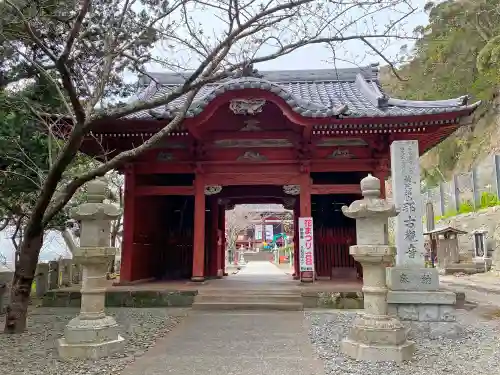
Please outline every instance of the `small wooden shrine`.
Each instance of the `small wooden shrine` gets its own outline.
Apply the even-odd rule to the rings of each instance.
[[[445,227],[440,227],[423,233],[429,237],[430,242],[434,241],[436,249],[433,255],[437,255],[437,266],[440,268],[444,268],[452,264],[458,264],[460,261],[460,257],[458,235],[467,234],[467,232],[449,226]]]
[[[197,281],[224,275],[224,211],[232,206],[241,203],[278,203],[293,211],[296,223],[298,217],[314,217],[314,251],[316,277],[329,279],[337,268],[357,268],[347,249],[356,242],[355,223],[343,215],[340,208],[359,198],[359,181],[369,173],[384,181],[388,177],[390,165],[389,145],[395,140],[418,139],[422,154],[467,122],[479,103],[470,104],[467,96],[442,101],[413,101],[392,98],[382,90],[376,65],[360,69],[342,69],[254,72],[249,76],[228,79],[202,88],[191,105],[181,126],[174,130],[157,146],[123,167],[125,182],[124,231],[121,259],[121,282],[131,282],[143,279],[191,279]],[[167,124],[184,102],[182,96],[169,105],[100,124],[87,138],[81,147],[85,153],[109,157],[142,143]],[[143,90],[138,99],[146,101],[168,93],[184,82],[185,78],[181,74],[157,73],[141,80]],[[294,235],[296,253],[298,238]],[[299,257],[294,257],[297,270]]]

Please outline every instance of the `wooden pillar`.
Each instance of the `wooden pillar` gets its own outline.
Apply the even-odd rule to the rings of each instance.
[[[311,180],[309,172],[306,172],[301,175],[300,192],[300,217],[311,217]],[[300,272],[300,280],[303,282],[313,282],[314,278],[314,272]],[[298,221],[297,224],[298,227]],[[298,236],[298,230],[297,233]]]
[[[311,181],[309,173],[303,173],[301,177],[300,190],[300,217],[311,217]]]
[[[223,276],[229,276],[226,272],[226,208],[225,204],[221,204],[219,209],[220,219],[221,239],[221,266],[223,274]]]
[[[390,163],[388,159],[381,159],[378,164],[375,168],[373,172],[373,176],[379,179],[381,183],[381,198],[384,199],[386,198],[386,187],[385,183],[387,178],[389,175],[390,167],[389,163]]]
[[[219,207],[217,198],[213,197],[210,203],[211,227],[211,237],[210,235],[211,243],[210,249],[211,257],[211,276],[222,277],[221,266],[219,236]]]
[[[135,226],[134,222],[135,214],[135,184],[136,186],[135,175],[133,165],[130,164],[125,167],[124,207],[123,230],[123,235],[121,252],[120,275],[120,283],[133,281],[133,262],[134,240],[134,230]]]
[[[205,187],[203,174],[196,174],[194,186],[195,188],[194,226],[193,251],[192,281],[204,281],[205,276],[204,273],[205,239],[205,196],[204,189]]]

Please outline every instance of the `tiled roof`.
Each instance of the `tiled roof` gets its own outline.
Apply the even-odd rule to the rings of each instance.
[[[259,72],[259,77],[244,77],[228,79],[219,83],[204,86],[197,94],[187,113],[187,117],[194,117],[201,113],[208,104],[218,96],[228,91],[249,88],[259,88],[273,93],[285,100],[295,112],[304,117],[315,118],[339,117],[344,118],[412,116],[436,114],[466,110],[474,110],[480,103],[468,104],[468,95],[453,99],[436,101],[416,101],[395,99],[383,92],[379,81],[378,66],[372,65],[366,68],[352,69],[300,70]],[[146,88],[139,96],[140,101],[147,101],[158,98],[169,93],[183,83],[187,76],[171,73],[153,73],[154,80],[144,78],[139,82]],[[133,114],[127,118],[165,118],[172,117],[172,113],[184,103],[185,97],[180,97],[166,106]]]

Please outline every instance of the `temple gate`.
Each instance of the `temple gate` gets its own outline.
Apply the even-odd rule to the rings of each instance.
[[[125,178],[124,229],[120,280],[124,283],[147,279],[191,279],[199,282],[208,277],[223,277],[225,266],[224,211],[238,203],[278,203],[293,211],[296,229],[298,217],[312,216],[314,220],[316,278],[325,279],[361,276],[359,267],[348,253],[348,247],[356,241],[354,222],[341,214],[340,207],[360,198],[359,183],[369,172],[383,181],[388,177],[390,160],[389,147],[393,140],[418,139],[421,154],[466,123],[478,104],[468,104],[468,97],[438,101],[410,101],[395,99],[382,92],[376,65],[360,69],[354,69],[253,72],[253,76],[230,79],[203,87],[190,107],[181,126],[170,133],[163,141],[122,168]],[[136,114],[100,125],[83,143],[82,151],[98,157],[104,153],[109,157],[118,152],[129,149],[147,139],[168,123],[183,102],[182,97],[167,106]],[[145,90],[138,97],[146,101],[169,92],[182,84],[185,78],[178,74],[153,74],[156,82],[146,78],[141,81]],[[298,269],[298,236],[295,234],[295,269]]]

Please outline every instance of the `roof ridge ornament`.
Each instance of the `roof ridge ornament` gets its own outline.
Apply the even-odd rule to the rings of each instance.
[[[464,95],[457,98],[448,99],[440,100],[429,100],[425,101],[413,100],[409,100],[393,98],[389,98],[388,103],[390,105],[401,107],[414,108],[437,108],[458,107],[467,106],[469,101],[470,97],[469,95]]]
[[[233,99],[230,101],[229,108],[234,114],[239,115],[255,115],[262,112],[263,107],[266,103],[266,99],[250,98],[248,99]]]
[[[378,108],[383,108],[388,107],[389,98],[386,94],[381,92],[376,84],[372,80],[369,84],[366,80],[361,74],[358,74],[355,82],[356,86],[360,91],[372,104]]]

